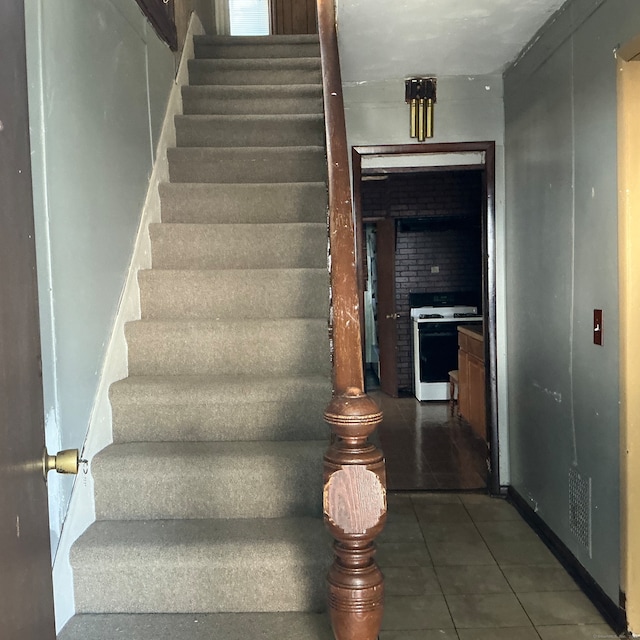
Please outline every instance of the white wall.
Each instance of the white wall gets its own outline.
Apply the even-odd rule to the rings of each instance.
[[[497,286],[498,409],[500,460],[500,483],[505,486],[509,481],[507,411],[506,338],[504,265],[505,247],[504,170],[504,127],[502,77],[493,75],[478,77],[438,77],[434,135],[430,142],[496,141],[496,238]],[[409,120],[408,107],[404,101],[404,77],[386,81],[344,83],[344,95],[348,142],[350,146],[366,145],[407,144],[416,142],[409,137]],[[339,41],[358,37],[340,25],[338,13]],[[342,53],[341,66],[348,65],[350,61]],[[349,53],[345,48],[340,51]]]
[[[174,75],[174,57],[149,26],[134,0],[26,0],[28,70],[35,216],[41,323],[47,446],[52,453],[62,448],[83,448],[106,351],[131,256],[167,100]],[[52,550],[54,555],[75,478],[50,474],[49,487]]]

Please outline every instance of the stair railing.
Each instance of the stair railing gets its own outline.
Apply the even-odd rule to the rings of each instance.
[[[334,634],[337,640],[376,640],[382,622],[384,585],[382,575],[373,558],[375,552],[374,539],[382,531],[386,518],[386,482],[384,460],[381,452],[367,440],[383,418],[377,403],[365,394],[362,349],[362,329],[357,270],[356,230],[352,208],[350,177],[336,27],[334,0],[317,0],[319,33],[321,50],[329,192],[329,244],[331,284],[331,326],[333,373],[333,396],[323,416],[332,429],[331,444],[324,458],[324,520],[334,539],[335,558],[329,573],[329,608]]]

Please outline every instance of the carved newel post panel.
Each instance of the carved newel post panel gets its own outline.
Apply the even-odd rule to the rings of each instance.
[[[349,388],[343,395],[335,396],[325,412],[325,419],[332,427],[333,441],[324,458],[324,516],[327,527],[334,538],[335,559],[329,573],[329,605],[333,631],[337,640],[374,640],[378,637],[383,615],[383,577],[374,559],[375,550],[374,539],[381,531],[386,519],[386,481],[383,454],[367,440],[382,419],[382,414],[375,402],[358,388]]]

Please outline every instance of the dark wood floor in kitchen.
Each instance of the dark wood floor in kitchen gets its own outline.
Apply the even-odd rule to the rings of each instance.
[[[448,402],[419,402],[413,397],[392,398],[378,389],[371,389],[367,392],[377,401],[384,414],[384,419],[378,430],[378,443],[385,455],[388,489],[394,491],[442,491],[481,490],[487,487],[487,442],[478,438],[467,423],[455,414],[451,416]]]

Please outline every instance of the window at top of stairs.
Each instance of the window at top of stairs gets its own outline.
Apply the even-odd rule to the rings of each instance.
[[[248,35],[252,36],[269,34],[269,11],[268,0],[229,0],[230,35]]]

